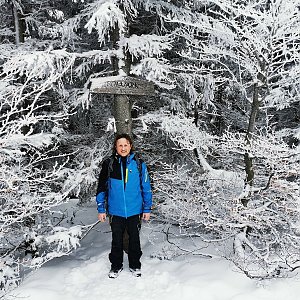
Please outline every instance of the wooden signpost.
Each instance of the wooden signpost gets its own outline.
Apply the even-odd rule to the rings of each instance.
[[[90,89],[91,93],[104,94],[111,94],[115,95],[114,99],[114,103],[113,114],[115,119],[116,125],[116,129],[117,133],[127,133],[131,135],[132,131],[131,105],[130,96],[132,95],[147,96],[154,95],[154,87],[153,83],[140,79],[132,77],[126,76],[112,76],[110,77],[105,77],[95,78],[91,79],[91,84]]]
[[[105,77],[95,78],[91,79],[91,85],[90,89],[92,93],[109,94],[113,94],[136,95],[154,95],[154,86],[151,82],[144,80],[126,76],[112,76],[110,77]]]

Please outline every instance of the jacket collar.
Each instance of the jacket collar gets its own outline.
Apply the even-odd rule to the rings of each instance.
[[[127,163],[129,164],[133,159],[135,155],[134,153],[130,153],[127,157]],[[121,162],[121,158],[122,158],[120,155],[116,154],[116,156],[115,156],[119,163]]]

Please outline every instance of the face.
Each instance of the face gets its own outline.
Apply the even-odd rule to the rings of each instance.
[[[123,157],[125,157],[129,155],[131,148],[130,142],[126,139],[125,138],[121,138],[116,141],[116,150],[119,155]]]

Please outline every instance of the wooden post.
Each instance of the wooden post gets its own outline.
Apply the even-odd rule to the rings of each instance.
[[[113,108],[113,113],[115,120],[116,128],[116,132],[119,134],[126,133],[130,135],[132,134],[132,128],[131,107],[131,103],[130,98],[126,95],[118,94],[120,95],[115,95],[114,99]]]
[[[104,94],[111,94],[115,95],[114,100],[113,111],[113,115],[115,119],[116,125],[116,129],[117,133],[126,133],[132,135],[131,101],[130,96],[135,95],[145,96],[154,94],[154,87],[153,83],[140,79],[132,77],[126,76],[112,76],[110,77],[105,77],[95,78],[91,79],[91,85],[90,89],[91,93]]]

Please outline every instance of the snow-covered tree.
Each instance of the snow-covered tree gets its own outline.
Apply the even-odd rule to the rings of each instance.
[[[54,226],[51,222],[51,209],[65,201],[68,196],[68,190],[61,191],[60,187],[63,181],[65,165],[67,161],[67,156],[57,151],[59,140],[58,136],[54,133],[55,129],[61,128],[66,116],[60,112],[50,111],[50,101],[45,100],[45,96],[52,85],[60,81],[62,77],[73,61],[72,56],[54,53],[42,53],[37,51],[30,53],[21,49],[16,49],[11,53],[9,47],[2,46],[1,56],[3,63],[1,67],[0,115],[0,157],[1,161],[0,190],[1,207],[0,220],[1,264],[1,288],[4,292],[8,288],[15,286],[20,279],[21,264],[27,265],[23,260],[27,252],[36,255],[44,246],[45,255],[52,251],[46,248],[47,242],[38,244],[33,236],[43,233],[45,237],[52,232]],[[30,259],[27,267],[33,267]],[[63,249],[56,254],[62,253]],[[42,257],[43,253],[38,254]]]
[[[204,1],[194,1],[195,14],[192,19],[179,19],[169,18],[170,22],[180,22],[187,27],[179,30],[179,35],[187,41],[186,48],[181,53],[181,58],[185,57],[186,61],[182,67],[178,66],[178,78],[182,77],[181,84],[185,86],[190,98],[191,108],[197,108],[204,116],[207,111],[216,115],[221,102],[226,100],[231,111],[237,107],[242,111],[243,126],[224,131],[222,136],[208,136],[205,132],[209,126],[196,117],[192,119],[183,117],[177,119],[169,116],[162,121],[162,129],[181,150],[197,151],[198,162],[204,172],[199,178],[202,197],[211,193],[220,200],[218,211],[207,195],[208,204],[206,214],[200,200],[198,209],[193,210],[190,204],[198,188],[189,188],[189,195],[180,196],[176,189],[168,190],[166,182],[157,183],[165,196],[165,214],[174,204],[173,216],[168,214],[171,220],[190,220],[182,224],[192,227],[196,219],[210,231],[210,225],[222,224],[217,231],[222,240],[231,234],[236,237],[234,247],[236,256],[232,258],[235,262],[248,276],[273,277],[298,267],[299,258],[296,254],[299,241],[297,232],[299,197],[299,182],[295,172],[299,163],[299,150],[289,147],[284,137],[284,132],[275,132],[270,113],[271,109],[280,109],[299,100],[299,33],[296,29],[299,23],[299,3],[295,1]],[[201,214],[212,216],[210,223],[201,218]],[[181,209],[175,209],[176,203],[182,203]],[[181,172],[178,176],[178,184],[188,185],[179,180]],[[233,102],[228,102],[234,97],[239,97]],[[245,179],[242,172],[243,167],[246,171]],[[289,223],[283,215],[289,215]],[[243,189],[243,178],[246,182]],[[187,167],[188,172],[194,172]],[[190,213],[194,213],[194,220]]]

